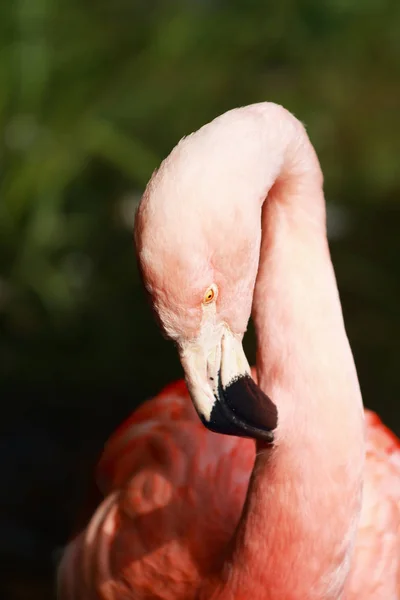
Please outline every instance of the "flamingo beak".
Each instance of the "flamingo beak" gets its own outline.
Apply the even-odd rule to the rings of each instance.
[[[256,384],[252,378],[250,368],[242,346],[241,340],[224,327],[222,332],[212,332],[187,346],[181,349],[180,356],[188,389],[195,407],[204,425],[212,431],[223,434],[254,438],[271,444],[274,439],[274,431],[277,425],[277,408],[271,400]]]

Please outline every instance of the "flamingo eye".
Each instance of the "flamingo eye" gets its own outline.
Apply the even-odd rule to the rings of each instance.
[[[217,295],[217,288],[215,284],[213,284],[213,285],[209,287],[205,293],[203,300],[203,304],[209,304],[215,300]]]

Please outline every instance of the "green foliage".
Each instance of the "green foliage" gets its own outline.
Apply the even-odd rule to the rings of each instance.
[[[131,236],[134,206],[154,168],[180,138],[231,107],[268,99],[283,104],[305,123],[322,162],[327,200],[341,209],[349,226],[332,245],[350,334],[368,401],[377,404],[376,395],[383,389],[390,408],[397,399],[398,389],[395,362],[400,323],[396,304],[400,288],[398,264],[398,156],[400,89],[400,4],[394,0],[285,0],[281,2],[121,0],[14,0],[0,5],[0,127],[1,135],[0,228],[0,376],[3,384],[87,382],[100,387],[130,386],[134,402],[180,372],[173,350],[163,343],[145,306],[135,267]]]

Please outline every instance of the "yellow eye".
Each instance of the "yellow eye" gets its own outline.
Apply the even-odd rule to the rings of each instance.
[[[204,296],[203,303],[206,304],[210,304],[216,297],[216,285],[215,287],[214,285],[207,289],[207,290]]]

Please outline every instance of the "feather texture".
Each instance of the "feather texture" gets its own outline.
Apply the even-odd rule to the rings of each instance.
[[[93,517],[88,528],[71,543],[60,570],[61,600],[114,600],[131,599],[188,600],[199,597],[199,590],[208,589],[205,582],[212,581],[240,518],[255,458],[255,444],[251,440],[214,434],[205,429],[198,419],[184,382],[179,381],[164,388],[158,396],[142,405],[109,439],[97,469],[97,480],[105,498]],[[346,600],[400,600],[400,441],[382,423],[375,413],[366,410],[367,442],[367,455],[364,500]],[[254,597],[253,591],[249,589],[249,597]]]

